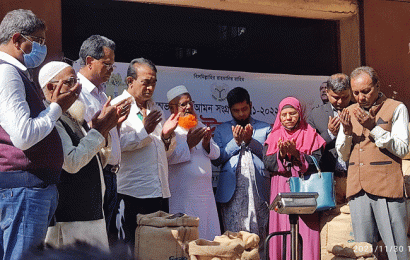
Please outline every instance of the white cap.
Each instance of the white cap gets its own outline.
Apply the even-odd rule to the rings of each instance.
[[[168,102],[169,102],[175,98],[176,97],[183,94],[188,93],[189,93],[186,87],[182,85],[178,86],[177,86],[171,89],[167,92],[167,96]]]
[[[70,67],[70,65],[64,62],[58,61],[52,61],[46,64],[40,69],[38,78],[41,88],[44,88],[50,80],[51,80],[59,73],[64,69],[68,67]]]

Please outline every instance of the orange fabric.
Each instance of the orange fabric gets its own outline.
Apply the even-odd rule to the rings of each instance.
[[[186,115],[188,116],[183,116],[179,117],[178,122],[179,126],[180,126],[186,129],[190,129],[196,126],[198,122],[197,117],[191,114]]]

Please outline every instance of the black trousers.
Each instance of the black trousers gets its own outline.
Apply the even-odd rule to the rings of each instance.
[[[116,174],[111,172],[106,169],[108,168],[104,168],[103,173],[106,190],[105,191],[103,207],[105,219],[106,223],[107,231],[109,230],[110,224],[115,208],[117,204],[117,187]]]
[[[122,228],[125,234],[124,242],[129,245],[132,252],[133,252],[135,243],[135,232],[137,225],[137,214],[148,214],[156,212],[160,210],[169,213],[169,202],[168,198],[160,198],[162,197],[154,198],[139,199],[131,196],[126,195],[122,194],[118,194],[118,200],[121,208],[122,204],[124,208],[124,218],[121,222],[121,226],[120,229]],[[121,230],[117,231],[121,232]]]

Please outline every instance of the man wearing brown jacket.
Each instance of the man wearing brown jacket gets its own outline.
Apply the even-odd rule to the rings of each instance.
[[[409,118],[407,109],[403,103],[385,97],[380,91],[379,79],[375,70],[369,67],[359,67],[352,72],[350,77],[353,96],[357,102],[342,111],[340,116],[341,126],[336,142],[336,148],[339,156],[345,161],[349,160],[346,195],[350,205],[353,229],[356,242],[366,242],[376,245],[380,237],[384,242],[385,246],[383,250],[387,252],[389,259],[409,259],[409,250],[407,246],[406,207],[404,196],[403,177],[401,167],[401,160],[409,151],[409,137],[408,128]],[[381,248],[374,247],[375,252]]]

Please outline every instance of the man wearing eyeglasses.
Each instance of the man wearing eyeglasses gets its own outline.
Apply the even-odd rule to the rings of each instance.
[[[119,231],[119,237],[125,231],[125,241],[134,249],[136,222],[136,217],[138,213],[145,214],[152,213],[160,210],[168,212],[168,199],[170,195],[168,180],[168,168],[167,157],[175,148],[174,130],[177,126],[179,114],[171,115],[166,121],[160,107],[152,100],[157,80],[156,74],[157,70],[153,62],[144,58],[131,60],[127,72],[127,80],[128,88],[119,96],[113,100],[113,104],[132,97],[131,110],[128,119],[121,125],[121,138],[122,164],[118,174],[118,199],[125,215],[117,214],[117,227]],[[122,224],[121,218],[125,218]]]
[[[115,55],[114,53],[116,45],[113,41],[103,36],[97,35],[92,35],[82,43],[79,53],[79,57],[81,68],[77,75],[82,84],[82,91],[80,96],[86,105],[86,109],[84,118],[88,123],[98,111],[100,111],[107,100],[107,96],[104,92],[105,88],[105,84],[109,79],[114,68]],[[108,230],[112,215],[116,204],[117,192],[116,175],[120,167],[121,155],[119,132],[120,123],[116,128],[111,129],[110,134],[112,142],[112,148],[111,155],[108,159],[108,164],[104,169],[105,194],[104,197],[104,214]]]
[[[171,113],[174,114],[182,113],[178,121],[178,125],[175,131],[177,146],[173,153],[168,157],[169,169],[169,183],[171,194],[169,202],[170,213],[184,213],[190,216],[199,217],[199,225],[198,229],[200,238],[212,241],[215,237],[221,234],[217,210],[212,185],[212,169],[211,160],[217,159],[220,154],[219,148],[215,142],[211,138],[212,134],[211,129],[199,121],[194,109],[194,104],[186,87],[182,85],[170,89],[167,93],[167,97]]]
[[[109,249],[106,225],[103,215],[103,178],[102,169],[110,153],[111,143],[108,132],[120,122],[126,119],[129,109],[129,105],[118,108],[109,105],[108,99],[101,112],[92,117],[90,128],[84,120],[85,103],[78,98],[71,107],[61,116],[56,125],[57,129],[62,141],[64,157],[63,171],[61,175],[61,181],[57,186],[59,194],[59,201],[55,216],[56,223],[48,229],[46,242],[56,247],[73,244],[78,240],[94,245],[104,250]],[[76,84],[80,84],[73,68],[67,63],[56,61],[52,61],[43,66],[39,73],[39,82],[47,101],[51,100],[52,93],[58,84],[62,84],[61,92],[67,91]]]
[[[402,170],[402,158],[409,153],[409,116],[407,108],[402,102],[386,97],[381,91],[381,85],[379,76],[373,68],[366,66],[362,66],[353,70],[350,75],[350,84],[353,96],[357,103],[344,108],[340,114],[340,126],[335,145],[338,156],[345,161],[349,161],[347,177],[346,196],[349,202],[354,236],[356,242],[366,242],[375,245],[381,238],[386,246],[382,249],[387,253],[389,259],[409,259],[407,229],[408,220],[404,187],[404,180]]]
[[[48,225],[57,207],[58,192],[55,184],[59,182],[63,159],[63,152],[60,138],[54,125],[58,119],[73,103],[76,99],[81,87],[77,85],[61,92],[61,83],[57,86],[50,97],[51,105],[46,109],[44,105],[41,93],[31,80],[28,68],[38,67],[43,61],[46,55],[45,36],[46,25],[32,11],[20,9],[7,13],[0,24],[0,174],[0,239],[0,259],[20,259],[23,252],[33,246],[37,246],[44,240]]]

